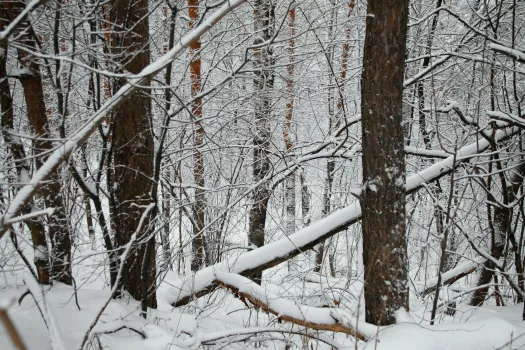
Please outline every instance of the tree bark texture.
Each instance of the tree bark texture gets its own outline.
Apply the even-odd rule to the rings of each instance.
[[[7,40],[0,43],[0,72],[0,112],[3,140],[11,155],[16,169],[19,184],[27,183],[30,179],[31,165],[27,157],[21,140],[10,133],[14,131],[14,122],[13,103],[8,79],[6,66],[7,56]],[[36,218],[25,222],[31,234],[33,245],[35,251],[34,258],[34,263],[37,271],[38,282],[42,284],[50,284],[50,276],[49,253],[47,247],[45,227],[40,218]],[[8,25],[10,21],[8,12],[4,7],[0,7],[0,30],[2,30]],[[24,209],[24,214],[30,213],[33,209],[34,201]]]
[[[203,113],[202,106],[202,99],[198,98],[194,102],[191,107],[192,116],[194,128],[194,165],[195,197],[193,212],[194,218],[193,231],[192,258],[191,267],[192,271],[197,271],[204,267],[209,256],[206,253],[205,230],[204,232],[206,205],[204,186],[205,188],[205,170],[204,157],[202,152],[202,148],[204,144],[204,130],[201,123]],[[201,44],[200,40],[196,40],[190,46],[190,55],[194,57],[190,65],[191,92],[192,98],[201,92],[201,61],[200,54]],[[190,28],[194,27],[199,19],[199,0],[188,0],[189,15],[190,21]]]
[[[517,240],[512,228],[513,208],[509,205],[516,201],[518,195],[523,185],[523,179],[525,172],[525,165],[520,165],[515,169],[511,170],[510,183],[505,190],[506,194],[503,197],[503,207],[495,206],[493,212],[491,239],[491,253],[492,257],[498,260],[502,257],[507,240],[512,244],[512,248],[514,252],[518,252],[518,247]],[[492,279],[495,275],[495,266],[491,260],[486,260],[480,273],[477,284],[479,286],[489,284]],[[489,287],[477,289],[473,294],[469,305],[476,306],[482,306],[488,294]],[[523,265],[519,254],[515,254],[516,271],[518,276],[518,285],[523,288]],[[496,202],[491,194],[488,199],[492,202]]]
[[[48,117],[49,112],[46,107],[40,67],[36,60],[24,51],[18,49],[18,57],[21,67],[27,69],[27,73],[21,74],[19,78],[23,88],[29,122],[32,132],[36,138],[33,142],[33,152],[36,168],[40,168],[47,159],[39,155],[44,152],[53,150],[53,146]],[[51,279],[60,282],[71,285],[72,281],[71,268],[71,245],[70,234],[61,189],[60,176],[55,172],[49,181],[39,192],[46,208],[56,208],[53,215],[48,221],[48,233],[52,248],[51,256]],[[36,39],[28,22],[24,22],[20,28],[19,43],[33,49],[37,49]],[[3,6],[10,20],[15,18],[24,10],[24,4],[15,2],[10,3],[6,2]],[[37,247],[40,253],[47,251],[47,245],[39,245],[44,241],[40,239]],[[45,254],[38,254],[39,259]],[[37,265],[37,270],[41,269]]]
[[[362,107],[363,190],[360,200],[362,210],[363,244],[363,255],[365,282],[364,291],[367,322],[378,325],[387,325],[395,323],[394,312],[402,307],[408,310],[407,253],[405,235],[405,187],[404,133],[402,123],[402,104],[406,38],[408,14],[408,0],[369,0],[368,5],[362,81]]]
[[[139,90],[123,102],[115,113],[113,119],[114,185],[115,205],[113,209],[113,216],[115,232],[115,242],[117,247],[124,247],[138,227],[144,208],[150,201],[151,179],[153,175],[154,144],[151,128],[151,100],[149,92]],[[120,70],[133,74],[137,74],[150,63],[149,46],[148,0],[111,0],[109,4],[109,15],[112,28],[110,48],[113,58],[120,66]],[[146,242],[142,242],[133,248],[134,252],[128,256],[123,267],[124,275],[122,281],[123,288],[129,292],[134,299],[141,300],[145,297],[143,290],[144,277],[148,286],[147,307],[156,307],[155,291],[156,287],[156,268],[155,249],[148,249],[149,253],[146,257]],[[139,242],[147,239],[147,243],[154,246],[155,238],[149,227],[148,217],[137,236]],[[120,88],[126,81],[122,79],[115,82],[116,88]],[[146,276],[142,276],[142,264],[148,267]]]
[[[288,22],[289,34],[291,38],[288,42],[288,57],[286,84],[287,101],[286,106],[285,120],[283,128],[283,136],[285,147],[285,151],[287,154],[291,153],[293,148],[292,131],[292,124],[294,105],[294,73],[295,67],[294,62],[295,40],[295,25],[296,11],[293,6],[288,12]],[[296,182],[296,171],[289,173],[285,180],[285,220],[284,218],[285,234],[288,235],[293,234],[296,229],[296,196],[295,192]],[[288,265],[289,272],[295,270],[295,259],[291,259]]]
[[[253,142],[253,180],[257,183],[266,177],[270,171],[269,149],[270,141],[271,95],[274,83],[274,75],[273,68],[274,62],[272,45],[267,44],[254,50],[254,76],[253,80],[254,90],[254,120],[255,124]],[[249,233],[248,240],[250,245],[257,247],[263,246],[265,242],[265,226],[270,190],[267,184],[262,184],[256,188],[252,196],[252,204],[249,217]],[[255,33],[256,37],[254,44],[262,44],[272,38],[274,30],[274,3],[270,0],[256,0],[254,4]],[[263,274],[259,273],[252,277],[255,282],[260,283]]]

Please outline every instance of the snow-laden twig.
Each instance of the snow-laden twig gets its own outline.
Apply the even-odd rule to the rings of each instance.
[[[52,216],[55,210],[55,208],[47,208],[42,210],[31,212],[27,214],[18,216],[10,219],[11,220],[5,221],[4,220],[4,225],[11,225],[20,222],[26,221],[33,218],[41,216],[48,216],[48,217]]]
[[[72,135],[59,147],[53,152],[42,166],[35,173],[29,183],[22,187],[4,214],[4,221],[0,226],[0,240],[10,226],[4,223],[9,222],[12,218],[20,214],[23,209],[28,203],[36,192],[43,186],[43,181],[47,179],[72,153],[76,148],[85,142],[98,127],[110,112],[117,108],[119,105],[144,83],[156,75],[165,67],[172,62],[194,42],[198,39],[225,16],[245,2],[247,0],[231,0],[226,2],[217,10],[193,29],[180,39],[178,43],[168,52],[145,68],[137,75],[132,78],[109,99],[104,103],[85,125]]]
[[[345,349],[348,347],[323,334],[319,333],[314,335],[308,332],[300,332],[287,329],[278,329],[270,327],[247,327],[249,328],[231,329],[209,333],[208,333],[201,337],[200,341],[202,345],[214,345],[221,339],[228,338],[232,339],[229,343],[233,342],[244,341],[255,335],[263,333],[275,333],[294,334],[307,337],[318,340],[327,344],[336,349]],[[234,339],[236,338],[240,338],[240,340]]]
[[[41,304],[39,308],[41,312],[48,329],[52,348],[55,350],[65,350],[67,349],[64,343],[54,314],[46,301],[44,293],[41,287],[31,274],[24,274],[24,282],[32,295],[33,295],[36,304]]]
[[[134,332],[141,336],[144,340],[146,337],[145,333],[141,330],[143,325],[141,323],[124,320],[117,320],[112,322],[102,323],[98,323],[93,329],[91,333],[92,335],[99,334],[110,334],[115,333],[123,329],[126,329]]]
[[[474,260],[465,262],[450,270],[442,274],[442,285],[450,285],[473,272],[483,263],[484,259],[479,258]],[[435,291],[438,280],[438,277],[434,277],[434,278],[427,280],[426,283],[421,283],[415,282],[415,288],[417,293],[423,295],[423,296]]]
[[[120,281],[123,271],[124,267],[124,263],[128,256],[133,244],[136,242],[138,233],[141,232],[142,228],[147,217],[156,204],[152,203],[147,206],[142,215],[138,225],[135,231],[128,242],[124,251],[120,257],[120,264],[115,283],[108,298],[105,303],[99,311],[96,316],[94,320],[86,332],[80,345],[77,349],[82,350],[91,336],[95,333],[94,329],[98,322],[103,312],[104,312],[117,291],[120,287]]]
[[[492,119],[500,121],[506,122],[506,124],[514,125],[523,129],[525,129],[525,122],[523,121],[524,115],[520,117],[502,112],[500,111],[487,111],[487,115]]]

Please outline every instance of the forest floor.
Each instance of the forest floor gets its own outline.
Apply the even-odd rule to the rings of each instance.
[[[341,333],[308,331],[310,338],[300,335],[305,333],[304,328],[284,322],[280,323],[275,316],[248,307],[226,290],[219,290],[184,307],[172,308],[165,300],[171,284],[179,277],[174,273],[168,273],[158,291],[158,310],[151,310],[147,320],[140,316],[140,303],[127,297],[111,301],[91,333],[88,349],[132,350],[137,349],[245,349],[260,348],[283,349],[289,344],[290,348],[331,349],[331,344],[341,348],[358,349],[463,349],[525,349],[525,322],[521,321],[523,304],[503,307],[490,306],[471,307],[459,302],[454,316],[445,315],[444,308],[439,310],[435,325],[430,327],[431,296],[424,300],[411,295],[411,313],[400,314],[398,325],[377,329],[377,335],[365,343]],[[45,288],[45,301],[37,297],[40,308],[50,312],[46,317],[51,325],[52,337],[32,296],[27,294],[19,305],[18,300],[27,289],[22,273],[4,273],[0,286],[0,300],[2,305],[10,304],[9,315],[29,349],[78,349],[85,334],[110,295],[110,291],[102,277],[99,256],[87,256],[75,269],[77,292],[72,287],[60,284]],[[334,278],[322,278],[320,283],[313,283],[311,274],[291,276],[284,265],[265,274],[264,288],[282,298],[313,306],[335,307],[332,301],[337,300],[340,308],[363,319],[362,284],[358,279]],[[3,326],[0,326],[0,349],[14,349]],[[239,335],[244,332],[255,332],[257,336]]]

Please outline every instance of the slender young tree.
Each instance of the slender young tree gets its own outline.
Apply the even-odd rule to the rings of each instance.
[[[195,195],[193,213],[194,218],[193,223],[193,246],[192,244],[193,255],[191,265],[192,271],[198,271],[204,266],[208,258],[205,247],[205,231],[204,233],[206,204],[204,186],[205,188],[205,172],[204,157],[202,152],[202,148],[204,144],[204,130],[201,121],[203,112],[202,99],[198,98],[192,104],[191,109],[194,129],[193,131],[195,152],[193,153],[194,165]],[[190,64],[191,96],[195,96],[201,92],[201,59],[200,54],[201,46],[200,39],[194,41],[190,46],[190,54],[193,58]],[[188,6],[190,22],[189,25],[191,29],[195,26],[199,18],[199,0],[188,0]]]
[[[405,231],[405,169],[404,136],[402,122],[402,105],[406,38],[408,15],[408,0],[368,0],[361,95],[363,167],[363,189],[360,200],[362,211],[363,245],[363,255],[365,282],[364,291],[367,322],[378,325],[389,325],[395,322],[394,312],[401,308],[408,309],[407,253]]]
[[[270,172],[269,150],[270,142],[271,94],[274,83],[274,73],[273,68],[274,62],[272,45],[268,41],[273,37],[274,29],[274,11],[275,5],[272,0],[256,0],[254,6],[255,45],[258,45],[254,50],[254,76],[253,80],[254,92],[254,120],[255,126],[253,140],[253,178],[256,183],[265,178]],[[249,230],[248,241],[251,246],[260,247],[265,244],[265,227],[270,190],[267,184],[262,184],[256,188],[252,195],[252,204],[249,217]],[[258,273],[253,277],[254,281],[260,283],[262,274]]]
[[[295,67],[294,63],[295,35],[295,16],[296,18],[295,8],[291,8],[288,13],[288,25],[291,38],[288,42],[288,49],[289,61],[286,68],[287,72],[286,83],[286,88],[287,98],[285,118],[283,129],[283,138],[284,140],[286,153],[291,153],[293,146],[292,133],[292,124],[294,105],[294,73]],[[285,181],[285,233],[289,235],[295,232],[296,226],[296,198],[295,194],[296,178],[296,173],[292,172],[287,177]]]
[[[344,86],[347,78],[348,66],[348,62],[351,48],[350,44],[351,34],[351,26],[348,24],[345,29],[345,36],[341,58],[341,68],[339,77],[335,78],[333,67],[333,63],[331,69],[329,66],[329,74],[330,84],[328,92],[329,130],[332,134],[341,126],[341,119],[344,115]],[[327,216],[332,211],[332,190],[336,163],[334,159],[328,159],[327,161],[325,185],[323,197],[323,216]],[[320,273],[325,253],[325,242],[323,242],[317,247],[316,258],[316,265],[314,270]],[[335,20],[334,8],[331,15],[328,38],[331,42],[333,39],[333,28]],[[350,19],[355,7],[355,0],[349,0],[347,18]],[[332,62],[334,62],[334,48],[330,47],[328,51],[328,59]],[[330,263],[332,275],[335,273],[334,264],[334,254],[330,254]],[[336,109],[334,112],[334,100],[337,100]],[[331,245],[331,240],[329,240],[329,245]],[[332,6],[336,5],[332,2]],[[337,87],[336,91],[333,90]]]
[[[322,213],[323,217],[328,215],[331,211],[332,205],[332,192],[335,164],[335,160],[330,158],[326,162],[326,174],[324,188],[322,208]],[[328,66],[328,78],[329,82],[327,98],[328,116],[328,132],[331,133],[337,128],[337,122],[334,111],[334,97],[335,78],[333,69]],[[330,14],[328,30],[328,41],[331,43],[327,50],[326,58],[329,62],[333,62],[334,52],[334,48],[332,43],[333,39],[333,30],[335,19],[335,13],[334,0],[331,0],[330,3],[332,7]],[[331,239],[327,242],[321,242],[316,249],[316,255],[314,271],[317,272],[321,272],[325,255],[325,246],[331,242]]]

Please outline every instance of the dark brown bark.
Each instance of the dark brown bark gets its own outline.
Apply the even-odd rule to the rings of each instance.
[[[42,81],[39,64],[32,57],[22,50],[18,50],[18,57],[21,67],[27,69],[27,73],[23,74],[19,77],[23,88],[29,122],[32,131],[37,138],[33,142],[33,152],[35,156],[35,164],[37,168],[41,167],[47,158],[39,154],[53,149],[53,144],[50,140],[52,137],[50,129]],[[71,243],[65,208],[61,191],[60,176],[55,172],[51,177],[51,181],[40,189],[39,194],[43,199],[46,208],[55,208],[54,214],[49,221],[48,232],[52,247],[51,260],[51,279],[67,284],[72,285],[71,262]],[[33,49],[37,48],[36,40],[28,23],[24,22],[20,27],[20,36],[19,43]],[[10,19],[15,19],[24,8],[24,3],[3,3],[5,11]]]
[[[84,193],[84,200],[86,215],[86,223],[88,227],[88,235],[89,239],[91,242],[91,249],[94,250],[96,249],[95,238],[95,231],[93,218],[92,213],[92,209],[90,200],[88,195]]]
[[[491,254],[494,259],[499,260],[502,256],[508,238],[516,252],[518,247],[515,235],[512,229],[512,222],[513,208],[508,205],[516,200],[516,196],[523,184],[523,177],[525,173],[525,167],[522,165],[512,172],[510,183],[506,190],[503,201],[504,206],[498,206],[494,207],[494,212],[492,221],[491,238]],[[494,273],[496,268],[491,260],[486,260],[480,273],[477,284],[479,286],[490,283],[491,279],[495,276]],[[482,306],[488,294],[489,287],[478,289],[475,291],[470,302],[472,306]],[[516,269],[522,271],[522,264],[518,253],[516,263]],[[522,277],[517,279],[523,284]],[[488,198],[493,202],[493,198]],[[518,270],[518,275],[522,275]]]
[[[362,85],[362,108],[363,190],[360,200],[362,210],[363,242],[363,254],[365,281],[364,292],[367,322],[378,325],[387,325],[395,323],[394,312],[402,307],[408,310],[407,254],[405,235],[405,178],[404,135],[402,123],[402,103],[406,37],[408,14],[408,0],[369,0],[364,50]]]
[[[204,267],[209,257],[206,253],[205,230],[204,232],[206,205],[205,194],[203,189],[205,186],[205,172],[204,157],[202,153],[202,147],[204,144],[204,130],[201,123],[202,115],[202,99],[199,98],[194,101],[191,108],[194,127],[194,145],[195,149],[193,157],[194,161],[195,201],[193,213],[194,213],[193,238],[192,249],[193,255],[191,265],[192,271],[197,271]],[[193,97],[201,92],[201,62],[200,53],[201,45],[200,40],[196,40],[190,46],[190,54],[195,56],[190,64],[191,94]],[[189,15],[190,21],[190,28],[193,28],[199,19],[199,0],[188,0]]]
[[[267,44],[254,50],[254,76],[253,80],[254,88],[254,118],[255,126],[253,142],[253,179],[257,183],[266,177],[270,171],[269,149],[270,143],[270,133],[269,124],[271,116],[271,93],[274,82],[272,44]],[[248,241],[251,246],[260,247],[265,244],[265,226],[270,190],[267,184],[262,184],[256,188],[252,195],[252,207],[250,208]],[[256,38],[254,44],[261,44],[271,39],[273,35],[274,15],[274,3],[269,0],[256,0],[254,6],[255,32]],[[253,276],[254,282],[261,283],[262,273],[258,273]]]
[[[10,132],[14,132],[14,122],[13,103],[9,83],[7,77],[6,63],[7,57],[7,42],[3,40],[0,44],[0,78],[0,113],[3,139],[4,143],[9,150],[13,159],[17,174],[19,183],[24,183],[30,180],[30,170],[31,166],[25,152],[23,145],[18,137],[13,136]],[[37,271],[38,282],[42,284],[50,284],[50,272],[49,257],[46,240],[45,228],[40,219],[34,219],[25,222],[31,234],[34,250],[35,248],[34,263]],[[2,30],[9,24],[9,16],[7,11],[2,7],[0,7],[0,30]],[[24,212],[26,214],[32,211],[34,204],[32,201],[26,208]]]
[[[151,119],[151,100],[148,91],[138,91],[132,96],[125,99],[118,108],[113,118],[114,186],[115,205],[112,211],[115,230],[115,242],[117,247],[124,247],[138,228],[145,206],[150,203],[150,192],[152,184],[154,148],[152,132],[150,127]],[[121,65],[122,70],[136,75],[150,63],[149,46],[148,0],[125,1],[121,0],[111,0],[109,14],[112,27],[110,49],[115,61]],[[150,235],[147,241],[134,247],[134,253],[129,255],[125,262],[122,285],[137,300],[147,299],[147,307],[156,308],[156,277],[155,238],[149,227],[150,221],[148,217],[137,236],[138,241],[143,241]],[[122,80],[114,82],[119,89],[126,81]],[[146,273],[142,273],[142,265],[146,266]],[[144,284],[148,295],[144,295]],[[146,246],[154,248],[146,250]]]

